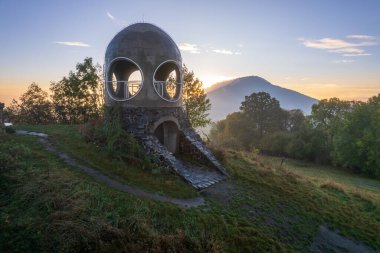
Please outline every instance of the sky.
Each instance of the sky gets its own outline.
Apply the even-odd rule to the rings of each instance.
[[[132,23],[141,22],[152,23],[160,27],[170,35],[180,48],[184,64],[203,82],[206,87],[223,80],[252,75],[260,76],[274,84],[320,99],[334,97],[345,99],[365,100],[369,97],[380,93],[380,1],[376,0],[275,0],[260,1],[256,0],[216,1],[197,0],[185,1],[111,0],[107,1],[91,0],[42,0],[36,1],[0,0],[0,101],[8,105],[13,98],[17,99],[33,81],[47,91],[51,81],[59,81],[87,57],[93,57],[94,61],[103,66],[106,47],[112,38],[121,30]]]

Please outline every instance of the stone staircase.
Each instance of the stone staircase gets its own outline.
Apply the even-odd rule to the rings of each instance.
[[[183,161],[175,157],[172,153],[168,151],[166,147],[160,143],[156,137],[152,135],[144,135],[136,136],[142,143],[144,147],[149,153],[154,154],[159,156],[160,163],[169,168],[173,170],[181,176],[185,180],[192,185],[195,189],[203,189],[208,187],[214,184],[227,178],[228,176],[225,170],[222,166],[212,154],[205,146],[204,144],[187,134],[186,137],[199,151],[202,154],[207,158],[211,165],[212,166],[201,166],[196,163],[192,163],[189,161]]]

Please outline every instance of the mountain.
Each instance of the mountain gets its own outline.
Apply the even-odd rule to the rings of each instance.
[[[312,105],[318,102],[318,100],[295,91],[277,86],[258,76],[248,76],[222,82],[214,85],[207,89],[205,91],[212,104],[210,115],[211,119],[214,121],[220,120],[226,117],[230,113],[238,111],[242,101],[248,96],[254,92],[266,92],[279,101],[281,107],[288,110],[293,109],[301,109],[306,115],[310,114]]]

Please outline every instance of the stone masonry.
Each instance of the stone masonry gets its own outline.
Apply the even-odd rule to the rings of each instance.
[[[156,162],[176,172],[197,189],[205,188],[224,179],[228,176],[224,169],[191,126],[188,118],[182,107],[182,95],[183,77],[181,53],[173,39],[164,31],[157,26],[147,23],[135,23],[122,30],[112,39],[107,48],[105,56],[104,73],[104,98],[106,107],[121,106],[121,121],[123,128],[134,135],[148,153],[152,154],[152,157],[157,157]]]

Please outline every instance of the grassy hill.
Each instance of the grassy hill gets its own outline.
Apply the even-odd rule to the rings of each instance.
[[[190,198],[201,195],[207,200],[207,204],[196,208],[185,209],[169,203],[152,201],[112,189],[84,174],[74,167],[67,165],[55,155],[47,151],[36,137],[0,134],[0,252],[215,252],[309,252],[322,225],[350,239],[375,249],[380,249],[380,193],[375,190],[349,184],[347,180],[341,180],[342,176],[355,177],[347,172],[340,172],[339,176],[330,175],[329,180],[315,176],[303,174],[301,169],[297,172],[294,164],[287,162],[280,168],[278,160],[230,150],[218,153],[231,176],[229,180],[203,192],[195,191],[174,174],[163,170],[145,169],[110,159],[105,152],[92,144],[85,143],[79,135],[77,126],[23,126],[22,129],[32,130],[49,133],[50,139],[58,148],[88,165],[121,182],[152,192],[175,197]],[[360,178],[360,182],[377,185],[378,181]],[[313,171],[314,165],[308,164],[308,170]]]

